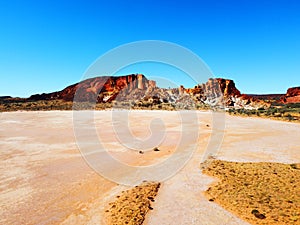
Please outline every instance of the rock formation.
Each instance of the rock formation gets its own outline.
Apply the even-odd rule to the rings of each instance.
[[[92,78],[85,80],[67,87],[61,91],[45,94],[37,94],[31,96],[27,99],[32,101],[41,100],[58,100],[73,101],[75,96],[76,101],[99,102],[110,102],[116,98],[121,91],[123,94],[128,94],[136,89],[145,90],[149,87],[153,87],[154,88],[156,84],[155,81],[149,81],[144,75],[140,74],[130,74],[132,75],[120,76],[119,77],[113,76],[104,76]]]
[[[27,101],[48,100],[57,100],[99,103],[105,103],[114,101],[119,102],[141,102],[137,104],[145,105],[165,103],[175,105],[175,107],[184,108],[195,108],[196,105],[205,105],[222,108],[251,108],[269,107],[264,101],[256,99],[247,95],[242,95],[238,89],[237,89],[233,80],[225,79],[221,78],[209,79],[206,83],[197,85],[193,88],[184,88],[182,85],[178,88],[173,88],[169,89],[156,87],[156,81],[148,80],[143,74],[133,74],[129,75],[116,77],[117,76],[106,76],[91,78],[69,86],[61,91],[45,94],[32,95]]]
[[[184,94],[185,90],[185,89],[183,85],[180,85],[179,89],[178,87],[179,95],[180,95]]]
[[[286,94],[281,98],[283,99],[281,99],[283,103],[300,103],[300,87],[293,87],[288,89]]]
[[[233,108],[242,108],[255,109],[263,107],[264,108],[269,107],[269,104],[263,101],[247,95],[242,93],[237,89],[233,80],[220,78],[216,78],[214,79],[210,78],[205,84],[200,84],[195,87],[187,90],[187,93],[191,94],[191,95],[196,97],[196,99],[209,105],[218,106],[228,108],[232,107]]]

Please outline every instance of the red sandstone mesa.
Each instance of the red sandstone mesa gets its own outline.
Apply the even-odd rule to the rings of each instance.
[[[151,86],[156,86],[155,81],[151,81],[147,79],[144,75],[140,74],[133,74],[129,75],[116,77],[112,76],[104,76],[87,79],[78,83],[71,85],[67,87],[61,91],[45,94],[38,94],[30,96],[29,100],[34,100],[32,101],[41,100],[58,100],[73,101],[74,97],[78,101],[88,101],[95,102],[97,99],[97,102],[109,102],[115,99],[120,91],[125,92],[130,92],[135,89],[144,90]],[[106,99],[105,94],[109,95],[110,97]]]

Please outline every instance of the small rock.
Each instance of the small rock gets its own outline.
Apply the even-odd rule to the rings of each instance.
[[[265,219],[266,217],[266,216],[258,211],[258,210],[255,209],[250,212],[257,218],[260,219]]]
[[[259,213],[260,214],[254,214],[256,218],[261,219],[265,219],[267,217],[263,214]]]
[[[140,154],[144,154],[144,152],[143,151],[139,151]]]
[[[161,151],[156,147],[152,150],[157,151]]]

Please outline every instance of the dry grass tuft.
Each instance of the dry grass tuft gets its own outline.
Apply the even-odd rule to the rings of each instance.
[[[148,211],[153,209],[151,206],[151,202],[154,202],[154,199],[160,187],[160,183],[149,182],[145,182],[140,185],[134,187],[134,188],[124,191],[120,195],[116,196],[116,201],[109,203],[110,207],[106,210],[107,216],[107,224],[112,225],[121,225],[125,224],[134,225],[138,225],[142,224]]]
[[[291,164],[269,163],[262,162],[260,163],[242,163],[214,160],[202,171],[209,175],[218,177],[220,180],[217,184],[209,188],[206,192],[208,199],[218,203],[228,210],[238,215],[238,216],[252,224],[300,224],[300,164]]]

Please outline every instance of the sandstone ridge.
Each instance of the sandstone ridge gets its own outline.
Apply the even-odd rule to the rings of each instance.
[[[118,76],[104,76],[87,79],[75,84],[71,85],[60,91],[46,94],[38,94],[30,96],[27,100],[31,101],[46,100],[58,100],[84,102],[90,102],[105,103],[114,102],[139,101],[141,105],[146,106],[150,104],[159,104],[163,103],[176,105],[182,108],[192,108],[198,105],[206,105],[223,108],[253,108],[268,107],[269,105],[263,101],[247,95],[243,94],[237,89],[233,80],[220,78],[211,78],[205,83],[199,84],[192,88],[186,88],[182,86],[178,88],[161,88],[156,86],[156,82],[152,80],[148,80],[143,74],[130,74],[132,75]]]
[[[109,102],[115,99],[115,98],[119,93],[121,91],[128,93],[136,89],[144,90],[151,86],[156,86],[155,81],[148,80],[144,75],[140,74],[130,74],[132,75],[120,76],[103,76],[92,78],[87,79],[78,83],[71,85],[67,87],[61,91],[45,94],[38,94],[30,96],[28,100],[58,100],[73,101],[74,97],[78,101],[93,101],[97,100],[97,102]],[[111,96],[108,98],[107,96]]]

